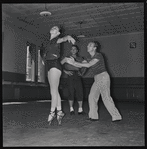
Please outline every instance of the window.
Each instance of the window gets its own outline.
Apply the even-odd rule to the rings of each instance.
[[[29,45],[27,45],[27,50],[26,65],[26,81],[35,81],[35,59],[33,59],[30,49],[32,47]]]
[[[41,51],[43,47],[40,47],[39,51],[38,48],[36,51],[36,45],[35,45],[31,43],[31,44],[27,42],[27,50],[26,65],[26,81],[30,81],[34,82],[37,81],[35,82],[45,83],[45,67],[42,63],[42,59],[40,51]]]
[[[40,48],[38,51],[38,82],[45,83],[45,67],[42,63],[42,59],[40,53]]]
[[[2,32],[2,51],[3,51],[4,39],[4,32]]]

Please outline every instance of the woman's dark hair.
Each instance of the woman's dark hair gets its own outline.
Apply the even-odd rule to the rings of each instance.
[[[63,35],[64,35],[65,31],[64,27],[60,25],[57,27],[59,28],[59,32]]]
[[[94,41],[92,42],[96,45],[94,45],[96,48],[96,52],[100,52],[101,46],[101,45],[98,41]]]

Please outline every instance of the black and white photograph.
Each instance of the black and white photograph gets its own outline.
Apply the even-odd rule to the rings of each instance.
[[[2,3],[2,147],[73,147],[91,147],[136,146],[145,146],[145,95],[144,52],[145,14],[146,1],[103,2],[101,1],[96,3],[53,3],[49,2],[45,3]]]

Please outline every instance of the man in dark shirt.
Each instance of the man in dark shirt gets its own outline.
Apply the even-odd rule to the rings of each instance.
[[[68,88],[68,92],[69,96],[68,97],[70,108],[70,113],[71,115],[75,114],[74,111],[73,107],[74,99],[74,95],[75,93],[78,103],[79,107],[78,112],[78,114],[84,114],[82,106],[83,102],[83,89],[82,82],[80,74],[79,68],[76,67],[66,63],[65,62],[65,56],[60,63],[62,64],[64,68],[63,68],[65,73],[68,75],[67,80]],[[83,60],[84,59],[79,56],[78,55],[78,47],[76,45],[72,45],[72,48],[69,55],[67,56],[66,57],[72,57],[78,62],[82,62]]]

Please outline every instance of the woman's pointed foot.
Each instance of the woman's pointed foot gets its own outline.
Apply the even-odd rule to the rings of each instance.
[[[61,111],[57,111],[57,117],[58,125],[61,125],[62,118],[63,118],[65,114]]]
[[[51,124],[53,120],[56,116],[55,111],[51,111],[48,117],[49,126],[50,124],[51,126]]]

